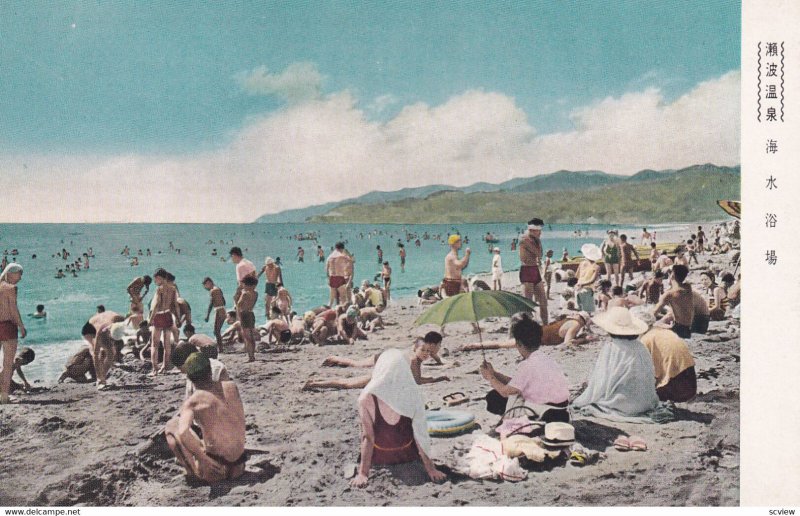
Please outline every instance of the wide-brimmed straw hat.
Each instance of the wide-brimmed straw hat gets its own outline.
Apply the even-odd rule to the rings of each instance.
[[[588,259],[592,261],[597,261],[602,258],[602,253],[600,249],[596,244],[591,243],[587,243],[582,245],[581,249],[581,253]]]
[[[545,433],[542,438],[542,442],[549,447],[564,447],[569,446],[575,442],[575,429],[571,424],[560,422],[552,422],[545,425]]]
[[[612,335],[631,336],[636,336],[645,333],[648,329],[648,324],[632,315],[629,309],[622,307],[612,307],[605,312],[597,315],[593,318],[593,322],[602,329]]]

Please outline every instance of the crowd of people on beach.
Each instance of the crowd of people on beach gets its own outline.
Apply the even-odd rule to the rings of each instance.
[[[537,311],[512,314],[508,341],[466,344],[459,351],[514,348],[522,359],[514,375],[503,374],[484,358],[478,371],[489,387],[485,409],[506,419],[509,413],[524,408],[527,420],[564,424],[581,415],[636,422],[663,422],[674,418],[673,404],[691,400],[697,393],[695,365],[687,339],[708,332],[709,322],[738,318],[741,278],[738,269],[738,223],[716,225],[708,237],[701,226],[687,240],[660,247],[644,227],[638,250],[629,237],[610,229],[602,245],[584,243],[577,262],[564,253],[560,262],[542,244],[543,220],[534,217],[511,247],[519,254],[521,294],[536,304]],[[245,463],[245,414],[239,391],[227,366],[219,359],[240,342],[249,362],[255,361],[256,351],[304,344],[355,343],[384,328],[385,309],[391,298],[392,270],[379,245],[376,249],[381,271],[375,278],[354,283],[354,257],[340,240],[327,255],[318,245],[318,259],[324,263],[329,297],[327,303],[298,314],[278,260],[267,256],[259,269],[246,257],[240,247],[232,246],[227,256],[235,266],[236,285],[230,310],[221,287],[209,276],[201,280],[209,298],[204,321],[213,320],[213,336],[196,332],[190,305],[181,295],[174,274],[162,268],[133,279],[125,290],[131,304],[125,316],[99,306],[80,331],[86,346],[69,358],[59,381],[94,382],[98,390],[107,390],[110,371],[127,357],[149,363],[151,377],[178,370],[188,378],[182,407],[165,427],[166,441],[189,476],[212,484],[242,475]],[[321,365],[372,369],[371,373],[355,378],[316,378],[305,383],[302,389],[363,389],[357,400],[361,433],[359,467],[352,481],[354,486],[366,485],[372,465],[420,461],[433,482],[446,478],[431,461],[422,385],[452,380],[447,376],[424,377],[421,364],[430,359],[441,365],[442,332],[429,331],[405,349],[389,349],[361,359],[332,355]],[[504,269],[496,237],[489,232],[482,240],[492,245],[491,283],[464,275],[472,255],[466,239],[456,231],[443,235],[405,233],[406,241],[435,240],[447,244],[442,283],[418,290],[419,304],[435,304],[468,291],[503,290]],[[3,354],[0,403],[8,403],[11,390],[31,388],[21,369],[36,356],[31,347],[17,351],[18,339],[27,335],[15,298],[23,269],[19,263],[6,263],[0,276],[0,344]],[[582,392],[572,398],[561,365],[539,349],[550,345],[578,346],[605,339],[605,343]],[[257,325],[259,280],[264,276],[264,325]],[[708,266],[705,256],[722,253],[730,257],[724,267]],[[293,235],[294,240],[316,240],[316,233]],[[551,289],[553,282],[566,284],[553,299]],[[405,268],[405,248],[398,240],[402,272]],[[42,304],[31,317],[47,317]],[[148,308],[144,300],[153,285],[155,290]],[[552,305],[560,307],[555,321],[550,321]],[[15,371],[24,384],[11,382]],[[303,261],[304,249],[299,246],[297,260]],[[87,269],[91,248],[83,255]]]

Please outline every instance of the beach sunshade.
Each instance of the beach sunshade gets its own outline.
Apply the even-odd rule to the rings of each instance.
[[[415,325],[434,324],[440,326],[455,322],[471,322],[476,323],[489,317],[509,317],[518,312],[532,312],[539,306],[527,298],[511,292],[498,290],[464,292],[448,298],[434,305],[425,312],[415,321]],[[482,336],[478,325],[479,339],[482,343]]]
[[[718,200],[717,203],[726,213],[740,220],[741,216],[741,201],[725,200]]]

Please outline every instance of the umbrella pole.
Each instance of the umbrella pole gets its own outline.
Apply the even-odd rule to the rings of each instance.
[[[479,323],[476,323],[477,329],[478,327],[480,348],[482,353],[482,358],[484,363],[486,362],[485,357],[485,351],[482,342],[482,333],[480,328]]]

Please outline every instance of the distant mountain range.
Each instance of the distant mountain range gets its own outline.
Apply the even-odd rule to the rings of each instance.
[[[740,167],[721,167],[706,163],[678,170],[643,170],[631,176],[612,175],[599,171],[561,171],[527,178],[517,178],[497,184],[481,182],[465,187],[436,185],[385,192],[371,192],[356,198],[261,216],[255,223],[304,222],[329,223],[396,223],[503,222],[529,219],[532,211],[552,223],[570,223],[585,222],[590,216],[602,223],[644,223],[694,221],[716,219],[724,216],[714,201],[718,199],[740,199]]]

